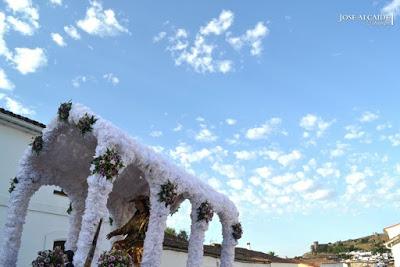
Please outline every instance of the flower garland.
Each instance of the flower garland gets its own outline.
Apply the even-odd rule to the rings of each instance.
[[[129,267],[133,266],[133,261],[131,256],[126,252],[121,250],[116,250],[114,249],[112,250],[104,253],[100,255],[98,262],[98,266],[101,267],[107,267],[111,266],[120,267]]]
[[[124,165],[122,162],[120,155],[112,148],[107,148],[106,152],[102,155],[97,157],[92,160],[92,164],[94,165],[94,170],[93,168],[92,174],[99,174],[104,177],[108,180],[112,180],[113,178],[114,177],[118,175],[120,169],[124,167]]]
[[[67,260],[66,256],[63,252],[60,247],[56,247],[53,251],[51,250],[46,250],[38,252],[38,257],[32,262],[32,266],[35,267],[53,267],[64,266],[64,264]]]
[[[43,148],[43,140],[42,135],[38,135],[40,136],[35,137],[33,141],[30,145],[31,145],[33,151],[37,153],[35,154],[39,154],[39,153]]]
[[[67,121],[69,116],[70,111],[72,107],[72,102],[70,101],[61,104],[58,110],[58,117],[60,121]]]
[[[159,198],[159,202],[165,202],[165,207],[169,206],[167,205],[172,205],[175,201],[177,197],[177,191],[176,193],[177,187],[177,185],[176,185],[169,180],[166,183],[161,185],[161,189],[159,193],[158,194]]]
[[[207,201],[206,201],[202,203],[201,204],[197,210],[198,215],[197,217],[197,221],[205,220],[207,223],[211,221],[214,213],[212,208],[209,202]]]
[[[14,177],[14,178],[10,180],[10,187],[8,191],[10,193],[11,193],[15,190],[16,186],[16,183],[17,185],[19,181],[18,181],[17,177]]]
[[[232,225],[232,235],[235,240],[239,240],[242,236],[243,232],[241,223],[237,223],[237,224]]]
[[[79,128],[82,134],[83,135],[88,132],[90,132],[94,129],[92,127],[96,122],[97,120],[98,119],[93,116],[94,115],[90,116],[86,113],[85,114],[82,118],[81,117],[77,124],[78,130]]]

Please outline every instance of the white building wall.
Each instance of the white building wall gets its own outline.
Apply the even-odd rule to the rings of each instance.
[[[172,250],[165,249],[163,251],[161,263],[161,267],[186,267],[187,253],[183,252],[180,252]],[[220,266],[220,262],[219,258],[209,257],[211,256],[206,256],[203,258],[203,262],[202,267],[218,267]],[[249,263],[235,262],[233,267],[271,267],[271,264],[263,264]],[[293,266],[289,266],[292,267],[297,267],[297,265]],[[285,267],[283,266],[278,266],[281,267]]]

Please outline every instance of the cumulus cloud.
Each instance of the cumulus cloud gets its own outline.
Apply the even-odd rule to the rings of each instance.
[[[259,56],[261,54],[262,50],[262,40],[268,35],[269,31],[268,29],[263,22],[258,22],[253,29],[250,29],[246,31],[246,33],[241,36],[237,37],[228,37],[227,40],[228,42],[234,49],[239,50],[245,45],[251,46],[250,47],[250,51],[251,55],[255,56]]]
[[[77,26],[88,34],[102,37],[113,36],[117,35],[121,33],[128,33],[128,29],[120,24],[115,15],[115,13],[112,9],[108,9],[104,10],[102,4],[96,0],[92,0],[88,9],[87,9],[85,18],[76,22]]]
[[[31,0],[17,0],[19,1],[11,0],[3,0],[7,4],[7,8],[12,12],[14,16],[9,16],[7,19],[10,24],[14,29],[14,30],[18,31],[23,34],[28,35],[32,35],[35,30],[39,28],[39,13],[37,8],[33,6]]]
[[[47,58],[43,49],[41,48],[32,48],[34,49],[26,48],[15,48],[15,54],[12,60],[15,65],[15,67],[20,73],[25,74],[36,72],[38,68],[45,66],[47,63]]]
[[[330,198],[332,195],[332,191],[328,189],[317,189],[316,191],[305,194],[305,198],[309,200],[317,201],[318,200],[324,200]]]
[[[160,42],[162,40],[166,37],[167,33],[164,31],[159,32],[156,36],[153,37],[153,42],[156,43]]]
[[[392,0],[391,2],[386,5],[382,8],[381,12],[386,15],[392,15],[397,16],[400,12],[400,0]]]
[[[59,46],[62,47],[66,46],[66,44],[63,37],[58,33],[51,33],[52,40]]]
[[[174,29],[174,33],[167,38],[167,34],[164,30],[153,38],[153,42],[157,43],[164,39],[168,39],[168,44],[167,49],[171,54],[177,66],[185,65],[189,66],[195,71],[199,73],[228,73],[234,71],[234,60],[226,57],[225,44],[231,44],[236,50],[245,45],[251,46],[251,55],[259,55],[262,50],[262,39],[267,35],[268,30],[262,22],[257,23],[255,27],[246,31],[246,33],[238,37],[226,37],[233,34],[228,31],[233,24],[234,18],[234,13],[229,10],[223,10],[217,18],[213,18],[203,26],[194,34],[193,42],[189,37],[188,30],[181,28]],[[226,38],[217,38],[225,35]],[[218,42],[222,42],[220,45]]]
[[[115,86],[119,84],[120,81],[118,77],[112,73],[107,73],[103,75],[103,79],[104,79],[108,82]]]
[[[375,113],[369,112],[371,111],[367,111],[363,113],[359,119],[359,121],[365,123],[373,121],[378,119],[379,117],[379,115]]]
[[[268,121],[260,126],[253,128],[248,129],[246,133],[246,138],[251,140],[255,140],[264,139],[277,130],[281,124],[282,120],[279,118],[273,118]]]
[[[349,147],[349,145],[347,144],[342,143],[338,142],[336,145],[336,147],[334,149],[330,150],[330,156],[334,158],[338,157],[343,156]]]
[[[310,132],[314,132],[316,135],[316,137],[321,137],[330,126],[332,125],[333,121],[330,122],[326,121],[319,117],[313,114],[308,114],[300,119],[300,127],[302,127],[305,131],[303,135],[303,136],[307,138],[310,137]]]
[[[150,136],[153,137],[158,138],[156,137],[161,137],[163,135],[162,131],[157,130],[155,131],[150,132]]]
[[[348,125],[350,126],[346,126],[345,129],[347,131],[344,137],[346,139],[352,140],[353,139],[359,139],[365,136],[365,132],[360,129],[362,128],[356,125]]]
[[[293,150],[293,151],[287,154],[285,154],[278,156],[277,161],[282,165],[286,167],[287,166],[293,162],[298,160],[301,159],[302,155],[300,151],[296,150]]]
[[[197,141],[206,142],[213,142],[217,140],[218,138],[212,131],[206,128],[202,128],[196,135],[195,138]]]
[[[243,188],[243,181],[240,179],[231,179],[228,181],[228,185],[233,188],[237,190],[239,190]]]
[[[75,40],[79,40],[81,37],[76,28],[72,25],[66,25],[68,26],[64,26],[64,30],[68,36],[69,36],[73,39]]]
[[[237,120],[232,118],[229,118],[225,120],[226,124],[231,125],[235,125],[237,122]]]
[[[62,0],[49,0],[51,4],[56,5],[60,5],[58,6],[62,5]]]
[[[6,74],[3,69],[0,68],[0,89],[9,90],[13,90],[15,86],[8,78]]]
[[[268,167],[259,167],[261,168],[257,168],[254,170],[257,175],[263,178],[268,178],[270,177],[272,173],[272,169]]]
[[[304,180],[300,180],[293,184],[293,189],[298,192],[304,192],[309,190],[314,186],[314,182],[310,179],[306,179]]]
[[[29,108],[24,106],[23,104],[16,100],[9,97],[5,97],[6,104],[5,105],[7,109],[14,113],[22,115],[34,115],[35,113],[35,111]]]
[[[252,151],[240,150],[242,151],[237,151],[233,152],[236,158],[236,159],[241,160],[249,160],[254,159],[257,155],[257,153],[253,151]]]
[[[243,171],[243,168],[239,166],[237,166],[230,164],[224,164],[217,162],[216,162],[212,165],[212,169],[216,172],[220,174],[229,178],[234,179],[240,177]]]
[[[178,123],[176,127],[174,128],[173,129],[174,132],[178,132],[182,130],[183,129],[183,125],[179,123]]]
[[[212,34],[219,35],[225,32],[229,28],[230,28],[232,24],[234,19],[234,15],[232,11],[228,10],[223,10],[220,14],[218,18],[215,18],[208,22],[206,26],[200,28],[200,34],[204,35],[208,35]]]
[[[91,79],[90,77],[83,75],[79,75],[72,79],[72,86],[76,88],[78,88],[84,83],[85,83]]]

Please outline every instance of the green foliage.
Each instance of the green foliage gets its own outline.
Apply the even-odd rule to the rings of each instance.
[[[160,203],[161,202],[165,202],[165,207],[169,206],[167,205],[172,205],[175,201],[177,197],[177,185],[176,185],[169,180],[165,183],[166,184],[161,185],[161,189],[159,193],[158,194]]]
[[[165,232],[165,233],[170,235],[177,236],[176,230],[175,229],[170,227],[166,227]]]
[[[99,174],[104,177],[108,180],[112,180],[112,178],[117,176],[119,172],[120,169],[124,167],[124,165],[122,162],[121,158],[117,152],[113,149],[111,149],[107,148],[106,152],[104,154],[93,159],[92,163],[94,166],[94,170],[93,168],[92,174]]]
[[[30,145],[31,145],[33,151],[37,153],[35,154],[39,154],[39,153],[43,148],[43,139],[41,135],[36,137],[35,137],[33,141]]]
[[[188,235],[186,231],[185,230],[181,230],[177,236],[178,237],[187,241],[188,241],[189,236]]]
[[[82,134],[83,135],[88,132],[90,132],[93,130],[93,126],[97,120],[93,115],[91,116],[90,116],[86,113],[78,122],[77,126],[80,130]]]
[[[58,117],[60,121],[67,121],[69,116],[70,111],[72,107],[72,102],[70,101],[61,104],[58,110]]]
[[[269,251],[267,254],[271,256],[277,256],[275,252],[273,251]]]
[[[16,183],[17,185],[19,181],[18,181],[17,177],[13,177],[15,178],[11,179],[10,183],[10,187],[8,191],[9,191],[9,193],[13,192],[15,190],[16,186]]]

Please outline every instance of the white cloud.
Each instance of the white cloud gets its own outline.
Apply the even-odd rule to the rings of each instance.
[[[333,121],[329,122],[325,121],[321,118],[313,114],[307,114],[307,115],[300,119],[300,127],[301,127],[307,131],[302,135],[305,137],[309,137],[309,133],[307,132],[315,132],[317,137],[321,137],[330,126],[332,125]]]
[[[262,181],[261,181],[260,177],[256,176],[251,176],[249,180],[251,184],[252,183],[254,186],[258,186],[261,185]]]
[[[365,132],[361,130],[362,129],[358,126],[354,125],[348,125],[350,126],[346,126],[345,129],[347,131],[344,137],[346,139],[352,140],[353,139],[359,139],[365,136]]]
[[[179,123],[178,123],[176,127],[174,128],[173,129],[174,132],[178,132],[182,130],[183,129],[183,125]]]
[[[269,178],[272,173],[272,169],[268,167],[259,167],[261,168],[257,168],[254,170],[257,175],[263,178]]]
[[[391,135],[388,136],[388,140],[391,142],[392,146],[394,146],[395,147],[400,145],[400,133],[395,133],[397,134]]]
[[[314,182],[312,180],[308,179],[304,180],[301,180],[293,184],[293,189],[298,192],[302,192],[310,190],[314,185]]]
[[[212,142],[217,140],[218,138],[215,134],[208,129],[207,128],[203,128],[205,129],[201,129],[196,135],[195,138],[197,141],[206,142]]]
[[[293,181],[297,178],[296,174],[292,173],[284,173],[286,174],[279,175],[272,177],[272,183],[278,185],[283,185]]]
[[[262,125],[257,127],[248,129],[246,133],[246,138],[253,140],[265,139],[266,138],[272,133],[278,129],[281,124],[282,120],[279,118],[273,118],[268,121]]]
[[[293,150],[293,151],[287,154],[280,155],[277,159],[278,162],[282,165],[286,167],[287,166],[293,162],[298,160],[301,159],[302,155],[300,151],[296,150]]]
[[[382,8],[381,12],[386,15],[392,15],[397,16],[400,12],[400,0],[392,0],[391,2],[386,5]]]
[[[81,37],[77,30],[74,26],[70,25],[66,25],[68,26],[64,26],[64,30],[68,35],[69,36],[73,39],[75,40],[79,40]]]
[[[337,143],[335,148],[330,151],[330,156],[334,158],[339,157],[344,155],[346,151],[349,147],[349,145],[348,144],[344,144],[339,142],[340,143]]]
[[[34,115],[35,113],[35,111],[27,107],[26,107],[21,103],[16,100],[9,97],[5,97],[6,103],[6,105],[5,105],[7,109],[14,113],[22,115]]]
[[[16,69],[23,74],[33,73],[34,72],[39,68],[46,65],[47,63],[47,59],[43,49],[39,48],[29,49],[31,48],[15,48],[15,54],[12,60],[14,62],[15,66]]]
[[[233,22],[234,16],[233,12],[229,10],[223,10],[220,14],[218,18],[213,18],[210,22],[209,21],[205,27],[201,27],[200,32],[200,34],[205,35],[205,36],[211,34],[219,35],[225,32],[231,26]]]
[[[35,30],[39,28],[39,13],[37,9],[32,4],[31,0],[3,0],[7,5],[8,9],[11,10],[16,17],[10,17],[12,26],[16,30],[27,35],[32,35]]]
[[[161,137],[163,135],[162,131],[152,131],[150,134],[151,137],[156,137],[154,138]]]
[[[163,32],[159,32],[156,36],[153,37],[153,42],[156,43],[160,42],[162,40],[166,37],[167,33],[165,31],[161,31]]]
[[[317,174],[318,174],[323,177],[339,177],[340,175],[340,170],[339,170],[335,168],[333,163],[331,162],[327,162],[321,167],[316,169]]]
[[[228,181],[228,185],[233,188],[237,190],[239,190],[243,188],[243,181],[240,179],[231,179]]]
[[[229,118],[225,120],[226,124],[231,125],[235,125],[237,122],[237,120],[232,118]]]
[[[257,153],[252,151],[247,151],[243,150],[241,151],[237,151],[233,152],[236,158],[236,159],[241,160],[249,160],[254,159],[257,155]]]
[[[34,34],[35,29],[31,24],[21,20],[13,16],[7,16],[7,23],[16,31],[24,35],[30,36]]]
[[[73,79],[72,80],[72,86],[76,88],[78,88],[82,85],[81,84],[85,83],[90,79],[86,76],[78,76]]]
[[[215,189],[220,189],[222,186],[221,182],[217,179],[215,178],[211,178],[209,179],[208,180],[208,184]]]
[[[62,0],[49,0],[51,4],[56,5],[62,5]]]
[[[77,21],[77,26],[81,29],[89,34],[98,36],[102,37],[113,36],[117,35],[121,33],[128,33],[128,30],[120,24],[115,16],[115,12],[111,9],[103,10],[103,6],[100,2],[96,0],[92,0],[90,3],[90,7],[87,9],[85,18],[81,20]]]
[[[120,82],[119,78],[112,73],[107,73],[103,75],[103,78],[107,81],[111,83],[112,85],[116,86]]]
[[[228,37],[227,40],[230,45],[237,50],[239,50],[245,45],[249,45],[251,49],[250,51],[251,55],[256,56],[260,55],[262,51],[262,40],[268,35],[269,31],[268,29],[263,22],[258,22],[254,28],[252,29],[247,30],[246,33],[241,36],[237,37]]]
[[[192,147],[184,143],[180,143],[174,150],[169,150],[169,155],[174,159],[179,161],[183,166],[187,168],[191,168],[191,164],[197,162],[199,162],[212,156],[212,154],[216,154],[220,152],[218,148],[210,150],[205,148],[198,150],[193,150]]]
[[[371,111],[367,111],[363,113],[360,118],[359,121],[364,123],[373,121],[378,119],[379,117],[379,115],[375,113],[369,112]]]
[[[243,170],[241,167],[229,164],[222,164],[218,162],[216,162],[212,165],[212,169],[218,173],[229,178],[234,179],[240,177]]]
[[[305,196],[306,199],[315,201],[318,200],[323,200],[327,199],[332,196],[332,191],[327,189],[319,189],[315,191],[307,194]]]
[[[58,33],[51,33],[52,40],[59,46],[62,47],[66,46],[66,44],[63,37]]]
[[[7,76],[3,69],[0,68],[0,89],[11,90],[13,90],[15,86],[7,77]]]

